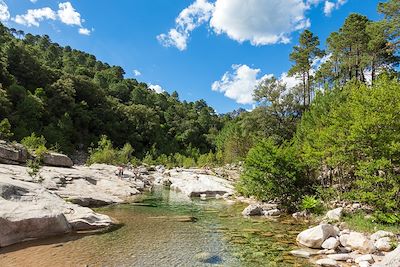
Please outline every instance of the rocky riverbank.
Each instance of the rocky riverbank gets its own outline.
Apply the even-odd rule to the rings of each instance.
[[[0,222],[4,225],[0,229],[0,247],[6,246],[27,240],[34,239],[80,231],[95,230],[111,227],[117,223],[110,217],[95,212],[89,207],[98,207],[113,204],[125,203],[131,201],[133,197],[150,188],[155,184],[162,184],[170,186],[174,190],[182,192],[188,197],[214,197],[218,194],[233,194],[233,184],[215,176],[205,170],[187,169],[175,169],[166,171],[163,167],[151,168],[142,167],[129,170],[125,170],[122,177],[116,175],[118,168],[114,166],[99,164],[95,164],[91,166],[76,166],[69,168],[62,168],[47,166],[42,167],[37,175],[39,180],[30,176],[27,167],[18,165],[0,164]]]

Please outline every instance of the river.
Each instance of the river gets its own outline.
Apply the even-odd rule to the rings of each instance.
[[[289,218],[282,218],[275,220],[263,218],[242,218],[241,213],[246,204],[236,204],[230,205],[223,200],[212,199],[205,201],[199,199],[191,200],[181,194],[161,188],[157,188],[152,192],[144,195],[136,199],[136,203],[111,206],[95,210],[118,220],[123,226],[104,233],[90,234],[83,233],[27,242],[0,249],[0,267],[7,267],[16,266],[31,267],[84,266],[158,266],[297,266],[309,266],[308,261],[293,257],[287,252],[296,248],[295,239],[297,234],[307,226],[298,223]]]

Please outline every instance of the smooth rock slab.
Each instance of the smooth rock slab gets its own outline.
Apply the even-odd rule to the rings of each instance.
[[[374,266],[372,267],[399,267],[400,265],[400,246],[398,246],[395,250],[387,254],[380,263],[372,265]]]
[[[316,261],[316,264],[320,266],[327,267],[337,267],[339,266],[336,260],[335,260],[328,258],[324,258],[326,259],[321,259]]]
[[[345,261],[353,259],[353,257],[349,254],[344,253],[340,254],[335,254],[327,255],[327,257],[333,259],[337,261]]]
[[[58,196],[45,189],[41,184],[19,181],[4,177],[0,177],[0,247],[9,245],[31,239],[42,238],[50,236],[64,234],[72,231],[93,230],[112,226],[113,222],[110,217],[96,213],[90,209],[66,202]]]

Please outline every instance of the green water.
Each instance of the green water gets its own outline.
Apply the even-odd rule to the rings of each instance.
[[[212,199],[205,201],[199,199],[191,200],[180,194],[159,187],[153,192],[145,195],[138,199],[139,204],[128,204],[112,206],[99,209],[97,211],[111,216],[121,222],[123,226],[107,233],[92,235],[72,235],[27,243],[4,249],[0,255],[0,266],[144,266],[309,266],[306,260],[295,258],[289,255],[289,251],[296,248],[295,241],[296,235],[306,227],[286,218],[282,218],[275,221],[264,218],[248,219],[242,217],[241,212],[246,205],[242,204],[229,205],[225,201]]]

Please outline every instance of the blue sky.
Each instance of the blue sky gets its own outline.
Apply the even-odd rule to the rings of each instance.
[[[120,65],[126,70],[126,77],[132,77],[171,92],[175,90],[179,93],[181,99],[190,100],[204,99],[221,114],[240,107],[251,108],[251,92],[256,84],[261,78],[271,74],[283,78],[286,83],[295,82],[283,75],[290,67],[289,55],[301,31],[307,28],[319,36],[323,47],[326,39],[330,32],[338,30],[347,16],[353,12],[364,14],[373,20],[379,19],[376,9],[379,0],[209,0],[87,0],[83,1],[73,0],[68,1],[34,0],[0,0],[0,20],[8,26],[36,34],[48,34],[53,41],[94,54],[99,59],[113,65]],[[141,74],[135,77],[134,70]]]

